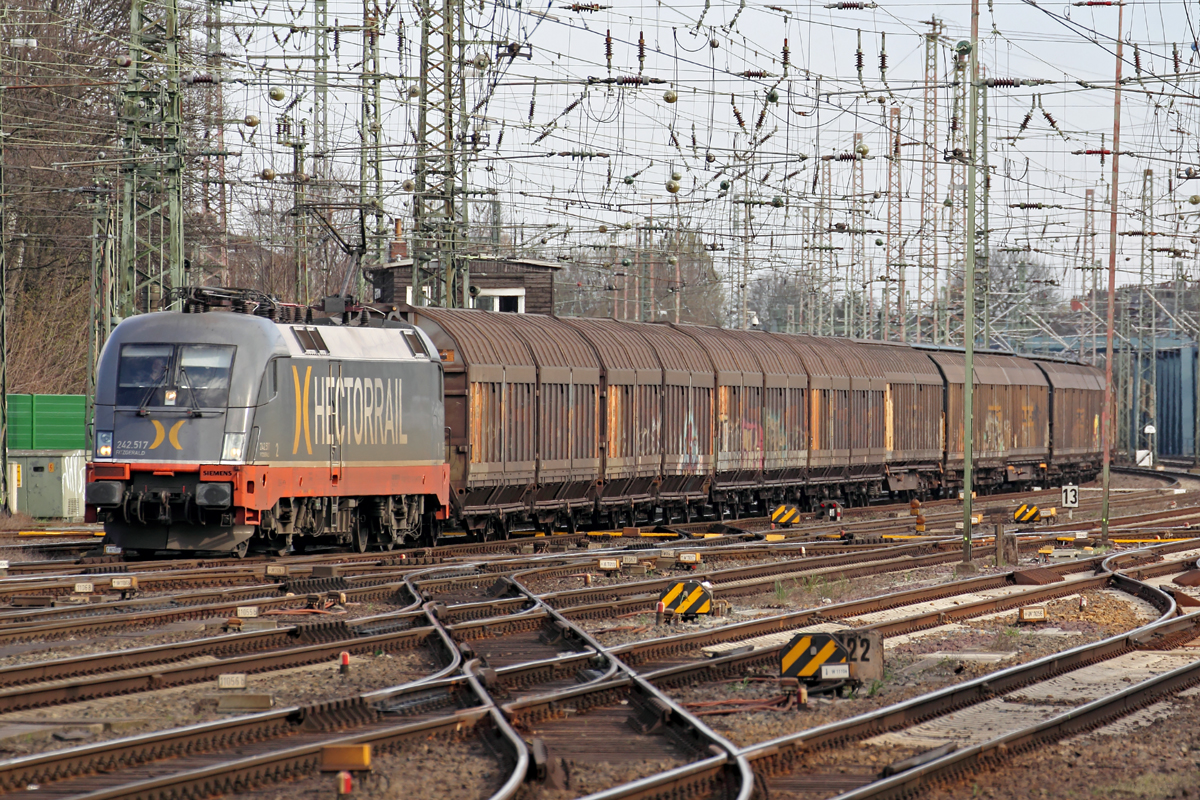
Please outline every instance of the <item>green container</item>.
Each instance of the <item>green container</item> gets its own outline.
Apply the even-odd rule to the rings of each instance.
[[[10,450],[82,450],[86,448],[86,398],[82,395],[16,395],[8,395],[8,446]]]

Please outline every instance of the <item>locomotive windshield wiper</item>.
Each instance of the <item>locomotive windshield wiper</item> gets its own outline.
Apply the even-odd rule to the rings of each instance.
[[[195,391],[191,382],[190,377],[186,371],[186,367],[180,364],[180,374],[185,384],[189,394],[189,408],[190,412],[193,417],[202,417],[202,414],[196,402]]]
[[[163,373],[157,382],[150,386],[144,396],[138,408],[137,413],[139,417],[147,415],[147,407],[155,392],[164,386],[169,375],[169,369],[164,369]]]

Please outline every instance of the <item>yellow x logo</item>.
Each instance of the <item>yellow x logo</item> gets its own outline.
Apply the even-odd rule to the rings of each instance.
[[[157,420],[151,420],[155,430],[155,438],[149,449],[153,450],[160,446],[165,439],[168,439],[173,448],[180,451],[183,449],[178,438],[178,434],[181,428],[184,424],[185,420],[180,420],[173,425],[168,434],[162,423]]]

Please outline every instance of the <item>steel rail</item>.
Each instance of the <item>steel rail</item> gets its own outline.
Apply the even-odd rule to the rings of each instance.
[[[865,714],[741,749],[759,773],[767,776],[786,771],[812,749],[867,737],[913,724],[1020,689],[1032,683],[1045,680],[1147,646],[1166,637],[1200,633],[1200,613],[1178,618],[1174,599],[1164,592],[1112,570],[1113,562],[1130,554],[1105,557],[1099,568],[1122,590],[1150,601],[1161,613],[1157,620],[1131,631],[996,672]],[[965,760],[981,752],[979,748],[966,748],[919,767],[839,795],[839,800],[861,800],[868,797],[909,797],[918,783],[934,775],[948,774]],[[1058,721],[1070,720],[1075,712],[1066,712]],[[997,744],[1020,733],[994,739]],[[1200,681],[1200,666],[1194,665],[1196,679]]]
[[[673,719],[686,721],[688,733],[715,744],[738,779],[738,791],[730,800],[750,800],[754,789],[752,772],[748,760],[738,752],[736,746],[643,678],[633,669],[611,653],[589,634],[576,626],[530,591],[521,582],[521,577],[519,573],[511,578],[515,586],[540,608],[556,619],[558,623],[572,629],[576,636],[600,653],[605,654],[635,689],[671,710]],[[681,792],[689,793],[698,783],[704,783],[705,768],[696,772],[685,772],[654,784],[654,796],[676,796]],[[623,787],[616,787],[607,794],[607,798],[647,797],[645,783],[636,781]],[[503,707],[509,714],[517,703]],[[529,707],[526,702],[517,707]]]

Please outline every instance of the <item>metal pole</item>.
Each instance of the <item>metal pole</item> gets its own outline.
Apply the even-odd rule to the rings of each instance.
[[[1090,294],[1089,309],[1090,313],[1091,351],[1090,363],[1095,366],[1097,362],[1098,327],[1097,322],[1096,306],[1098,297],[1097,284],[1097,266],[1095,262],[1095,246],[1094,213],[1095,191],[1089,188],[1085,194],[1084,251],[1083,267],[1086,293],[1088,280],[1090,276]],[[1082,359],[1082,344],[1081,346],[1081,361]]]
[[[1148,412],[1149,424],[1155,427],[1156,432],[1150,435],[1148,445],[1152,465],[1157,464],[1157,381],[1158,373],[1157,356],[1158,352],[1157,341],[1157,322],[1158,310],[1156,306],[1156,269],[1154,249],[1148,246],[1150,314],[1150,352],[1149,357],[1150,377],[1146,403]],[[1154,232],[1154,195],[1153,170],[1146,170],[1146,179],[1149,183],[1148,200],[1148,212],[1143,217],[1143,228],[1147,234],[1142,240],[1150,238],[1152,245]]]
[[[0,515],[6,516],[10,510],[9,500],[10,492],[7,453],[8,446],[7,381],[7,266],[6,256],[7,250],[7,214],[5,168],[5,149],[6,137],[4,130],[3,110],[4,106],[4,87],[0,85]]]
[[[742,269],[740,287],[741,311],[740,329],[749,330],[748,291],[750,264],[749,255],[751,207],[748,202],[743,205],[744,213],[744,233],[742,245]]]
[[[681,314],[681,296],[682,290],[681,267],[681,263],[679,258],[680,246],[679,238],[680,222],[678,210],[678,205],[676,205],[676,215],[674,237],[675,277],[674,318],[675,323],[679,325]]]
[[[976,231],[976,188],[977,182],[976,165],[979,155],[977,147],[979,63],[978,51],[979,1],[972,0],[971,39],[969,48],[970,72],[967,150],[967,216],[964,234],[964,270],[963,289],[964,319],[963,338],[965,350],[964,383],[964,455],[963,478],[964,509],[963,536],[963,564],[970,564],[972,560],[972,502],[973,418],[973,365],[975,330],[974,296]]]
[[[1116,271],[1118,184],[1119,172],[1121,85],[1123,38],[1123,3],[1118,3],[1118,24],[1116,52],[1111,191],[1107,312],[1105,400],[1102,415],[1102,447],[1103,451],[1102,476],[1101,542],[1107,546],[1109,536],[1110,474],[1114,395],[1113,390],[1113,356]]]

